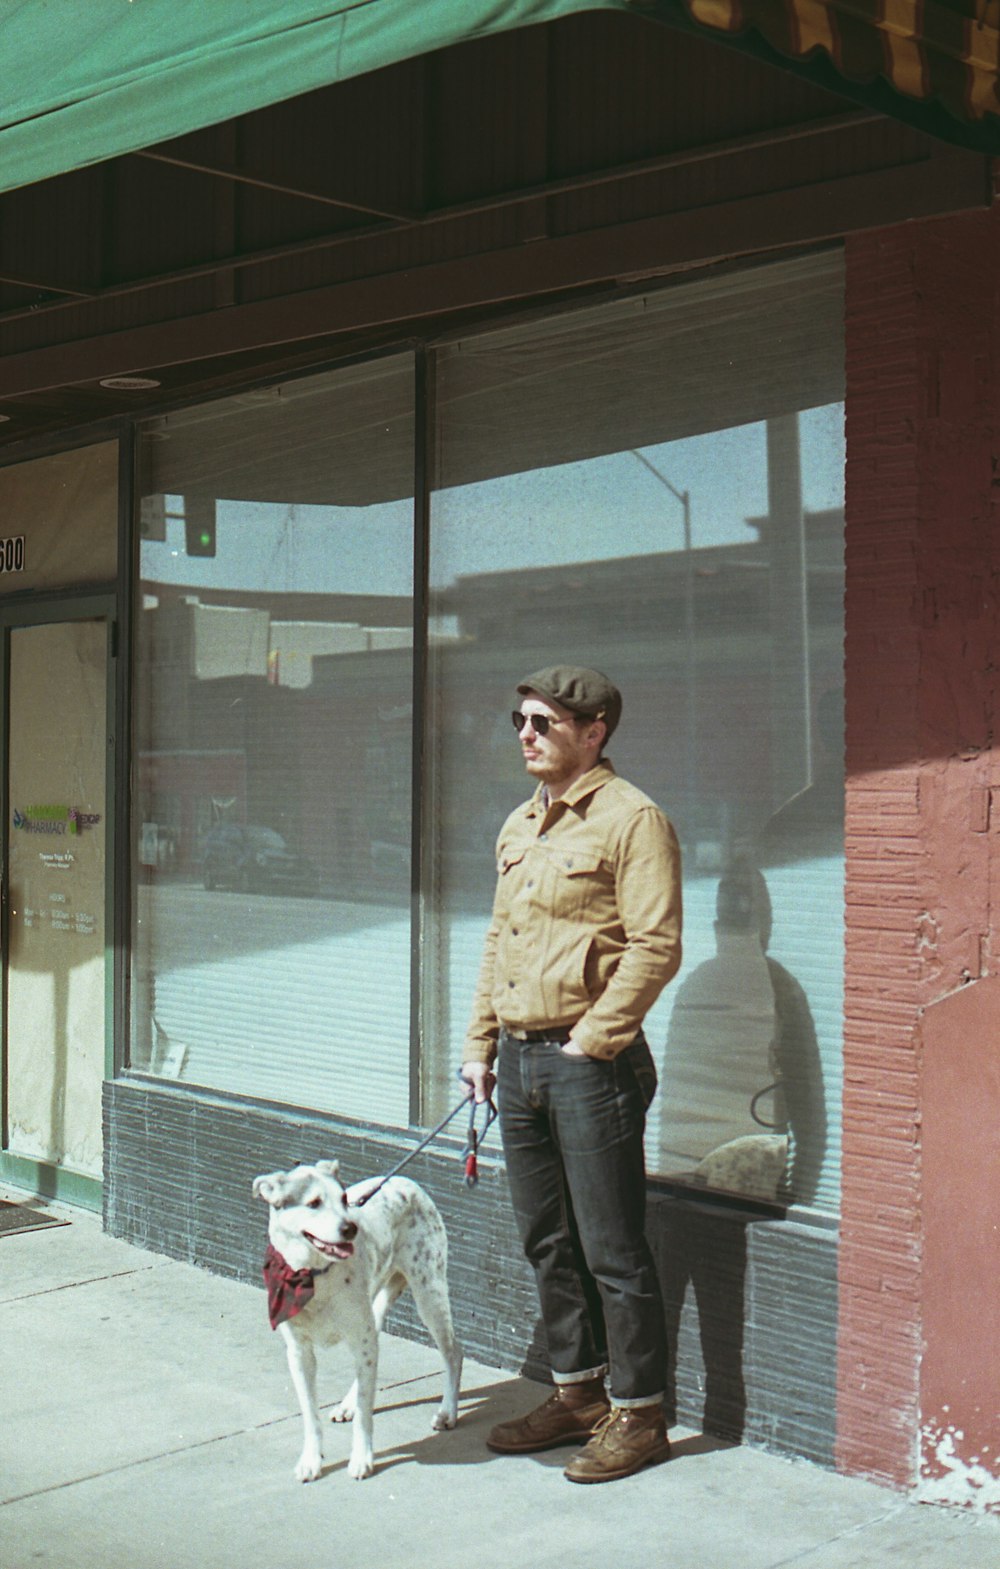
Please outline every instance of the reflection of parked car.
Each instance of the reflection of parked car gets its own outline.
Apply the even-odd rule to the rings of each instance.
[[[280,834],[268,827],[225,824],[211,830],[206,837],[203,855],[203,881],[206,889],[228,886],[248,891],[265,891],[280,888],[306,893],[315,893],[317,886],[316,868],[311,861],[291,851]]]

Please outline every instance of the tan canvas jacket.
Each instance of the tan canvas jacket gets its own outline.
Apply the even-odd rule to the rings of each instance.
[[[645,1015],[681,962],[681,886],[679,846],[672,826],[652,800],[617,775],[605,759],[544,810],[542,789],[509,816],[497,838],[497,887],[463,1060],[493,1062],[501,1023],[518,1031],[552,1026],[572,1027],[572,1040],[589,1055],[610,1060],[633,1041]]]

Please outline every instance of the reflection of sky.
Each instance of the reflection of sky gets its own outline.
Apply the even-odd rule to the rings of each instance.
[[[670,485],[662,483],[628,451],[478,482],[437,494],[433,510],[432,580],[439,586],[461,575],[677,550],[683,546],[683,507],[673,491],[688,491],[694,548],[753,540],[744,519],[767,512],[765,424],[755,423],[642,449]],[[233,589],[409,595],[411,588],[412,503],[406,500],[358,508],[235,501],[219,503],[216,558],[206,560],[185,555],[182,522],[169,518],[167,542],[143,542],[142,576],[158,581]],[[842,505],[844,451],[843,406],[834,404],[800,413],[803,504],[810,511]]]

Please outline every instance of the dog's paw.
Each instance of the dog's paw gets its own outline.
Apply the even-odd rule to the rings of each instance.
[[[372,1452],[358,1454],[352,1454],[348,1463],[347,1470],[350,1477],[356,1480],[362,1480],[372,1476],[374,1469]]]
[[[331,1409],[329,1419],[333,1423],[347,1423],[353,1421],[356,1409],[354,1400],[348,1396]]]
[[[302,1483],[313,1481],[320,1477],[322,1469],[322,1455],[304,1450],[295,1468],[295,1478]]]
[[[433,1419],[432,1430],[439,1431],[453,1429],[457,1424],[457,1413],[441,1406]]]

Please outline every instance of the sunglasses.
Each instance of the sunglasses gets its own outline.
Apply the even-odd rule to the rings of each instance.
[[[511,714],[512,723],[519,734],[530,719],[532,729],[538,737],[545,737],[551,725],[566,722],[589,722],[588,717],[575,715],[565,716],[552,716],[544,714],[525,714],[518,710],[514,710]]]

